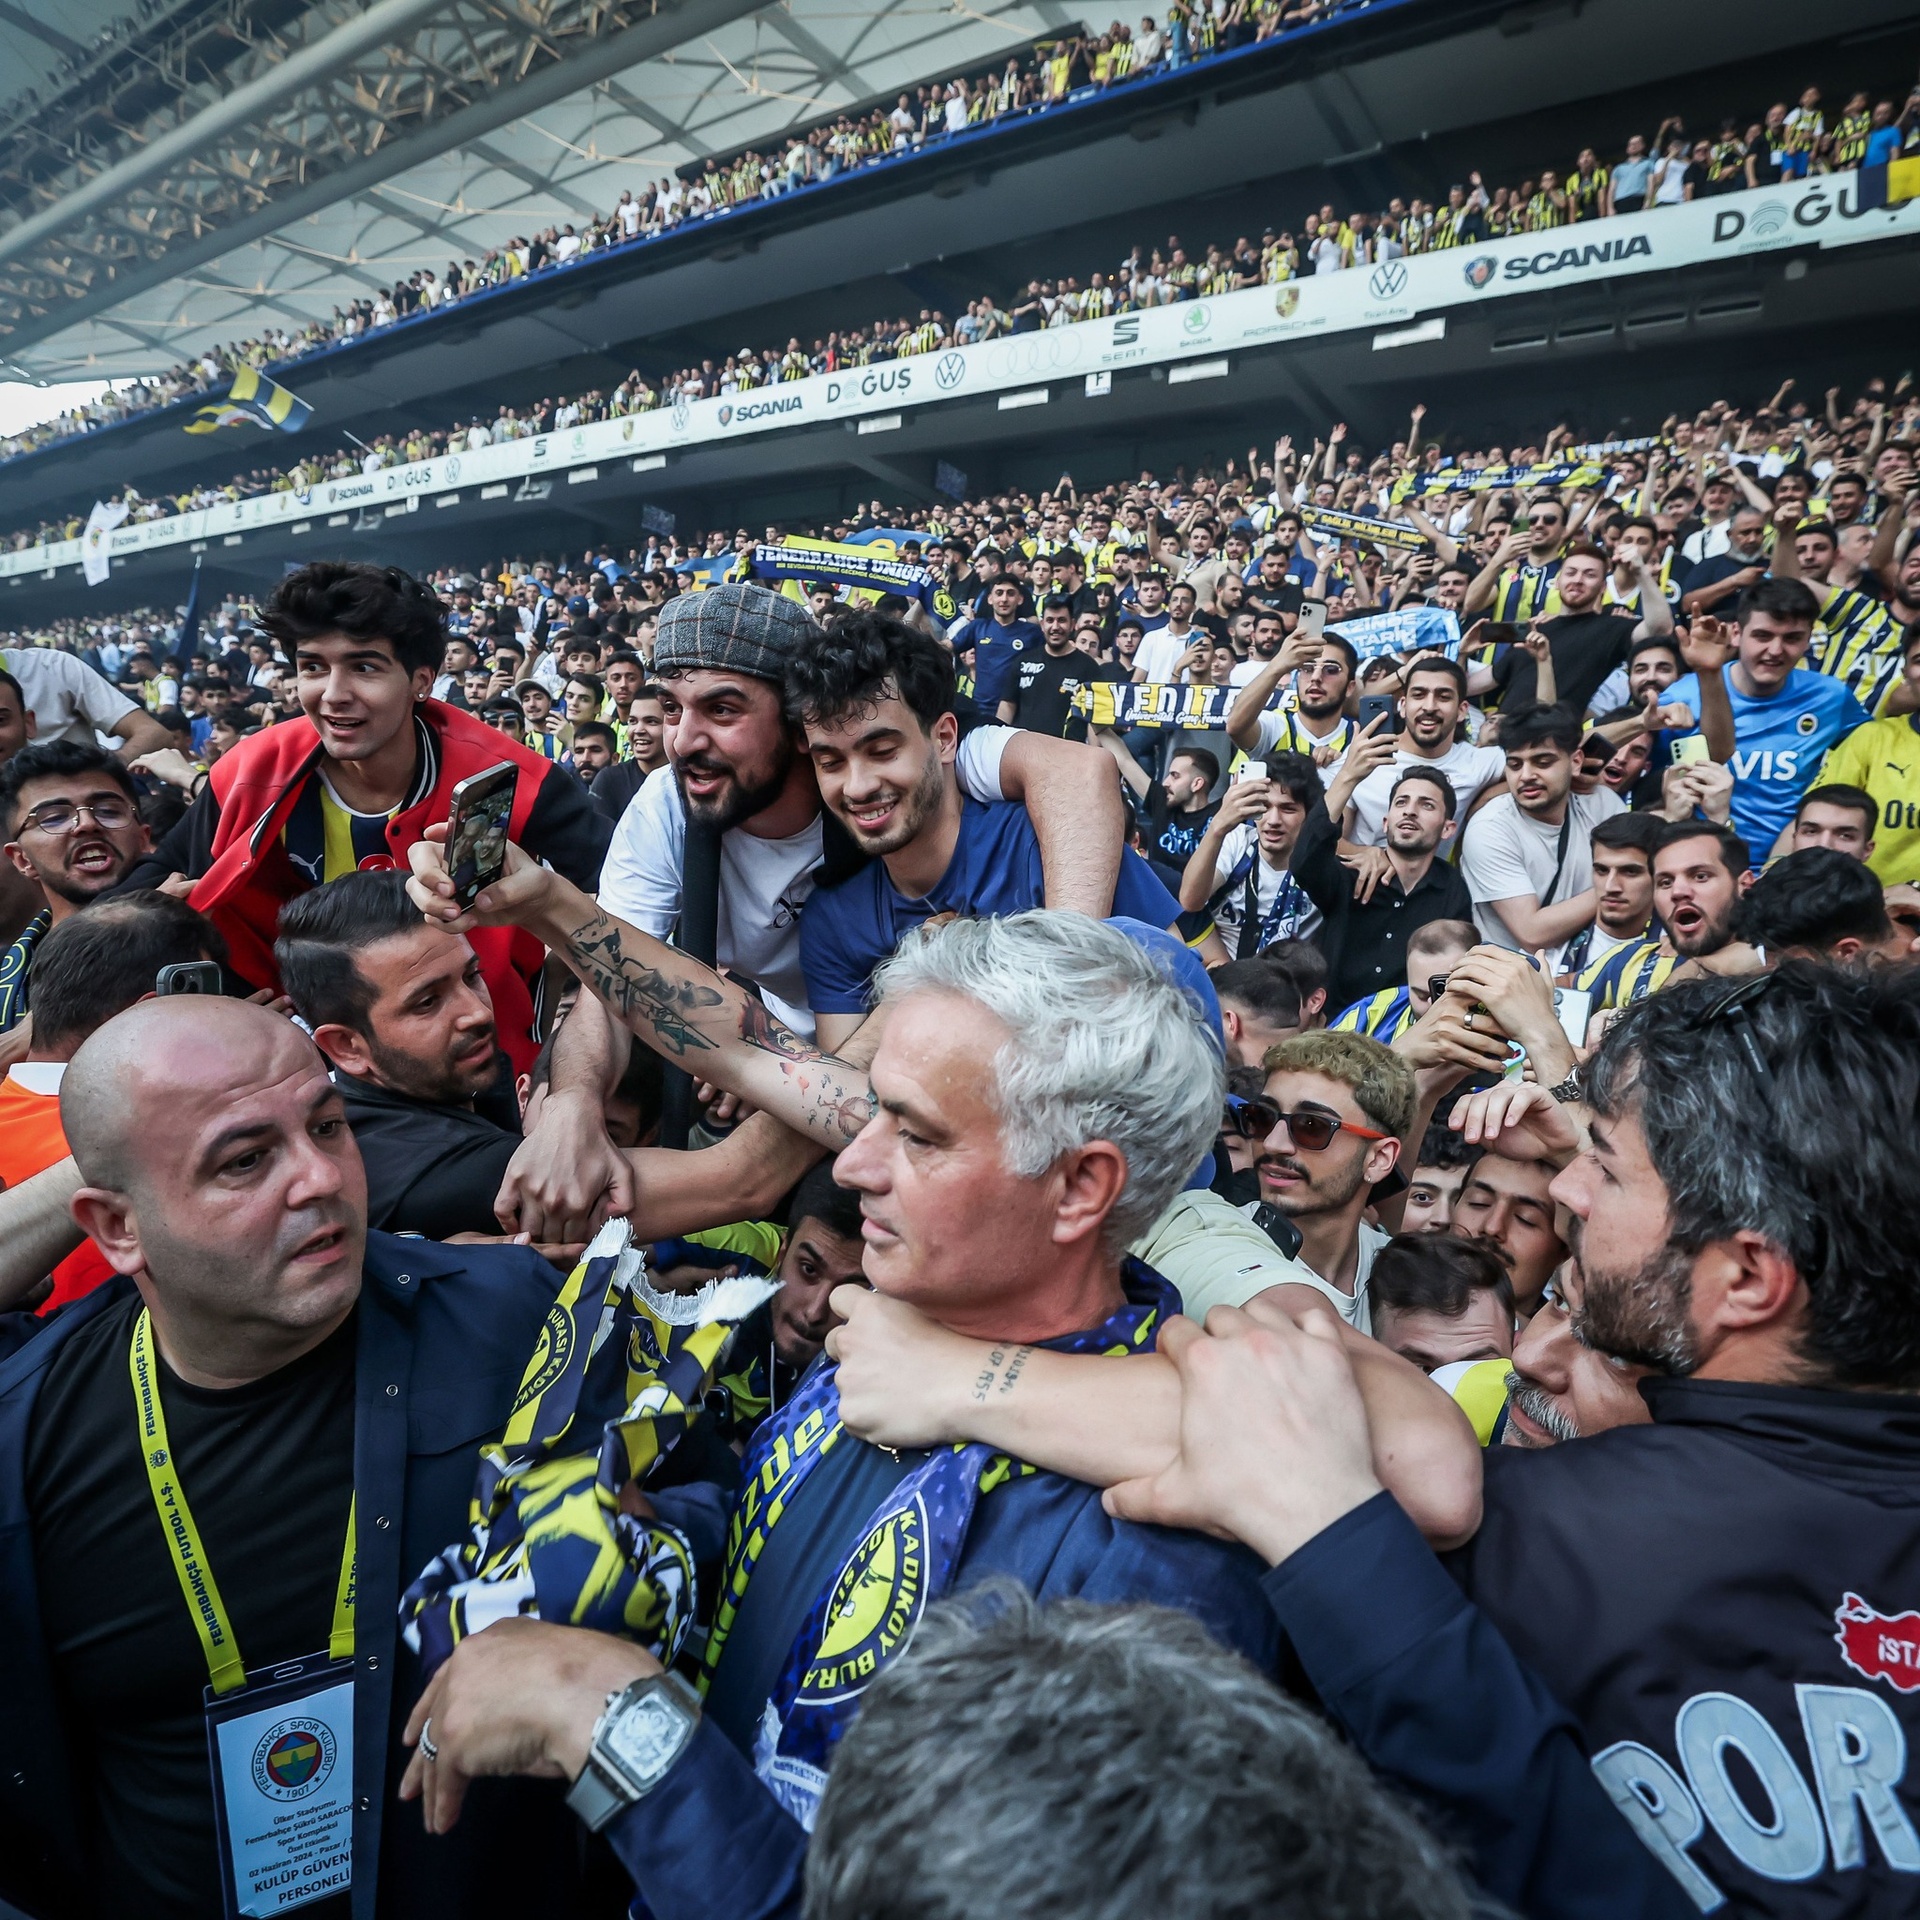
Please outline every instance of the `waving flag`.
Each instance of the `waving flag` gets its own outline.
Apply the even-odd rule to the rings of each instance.
[[[289,390],[248,365],[236,371],[227,397],[199,408],[184,429],[191,434],[207,434],[230,425],[252,423],[267,429],[291,433],[300,431],[312,417],[312,407]]]

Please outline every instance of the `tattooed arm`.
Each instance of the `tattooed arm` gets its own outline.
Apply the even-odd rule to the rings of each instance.
[[[836,1150],[857,1135],[873,1113],[872,1093],[864,1069],[814,1047],[772,1016],[762,1003],[690,956],[612,917],[563,877],[537,864],[510,842],[504,875],[464,911],[456,904],[443,857],[444,828],[428,828],[433,837],[411,848],[410,895],[427,918],[455,932],[486,925],[519,925],[544,942],[644,1044],[674,1063],[767,1111],[789,1127]]]

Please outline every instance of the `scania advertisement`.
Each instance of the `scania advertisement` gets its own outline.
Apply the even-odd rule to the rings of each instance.
[[[320,516],[345,525],[358,504],[461,491],[547,473],[666,453],[729,438],[1043,386],[1053,379],[1134,366],[1166,364],[1309,336],[1392,325],[1518,293],[1690,267],[1727,257],[1810,246],[1831,248],[1920,233],[1920,201],[1862,211],[1853,174],[1834,174],[1588,223],[1549,234],[1530,234],[1115,316],[1104,317],[724,396],[705,398],[534,438],[472,449],[295,494],[287,491],[121,527],[111,540],[114,554],[209,540],[283,522],[303,532]],[[0,555],[0,578],[41,575],[82,560],[79,538]]]

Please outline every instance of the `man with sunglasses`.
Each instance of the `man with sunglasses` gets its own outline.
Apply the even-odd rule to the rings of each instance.
[[[5,855],[17,872],[39,889],[44,905],[0,960],[0,1034],[11,1033],[27,1015],[33,951],[49,929],[115,889],[152,844],[141,818],[131,777],[118,760],[94,747],[63,740],[29,743],[0,768],[0,831],[5,831]]]
[[[1302,1238],[1300,1257],[1342,1318],[1361,1332],[1371,1332],[1367,1285],[1374,1257],[1390,1237],[1362,1220],[1376,1185],[1392,1173],[1415,1116],[1416,1096],[1412,1070],[1388,1048],[1361,1035],[1323,1031],[1299,1035],[1268,1050],[1264,1098],[1247,1104],[1246,1125],[1266,1129],[1255,1165],[1263,1201],[1290,1219]]]

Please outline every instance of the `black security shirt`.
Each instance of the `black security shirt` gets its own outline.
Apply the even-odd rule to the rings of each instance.
[[[35,1406],[25,1474],[43,1625],[75,1763],[95,1914],[159,1920],[205,1920],[222,1912],[204,1701],[209,1672],[155,1505],[139,1442],[128,1347],[140,1302],[131,1298],[76,1334],[52,1364]],[[317,1348],[290,1366],[239,1389],[215,1392],[185,1384],[159,1359],[157,1375],[173,1461],[245,1663],[252,1669],[326,1650],[353,1486],[356,1315]],[[345,1895],[301,1909],[312,1920],[335,1920],[349,1905]]]

